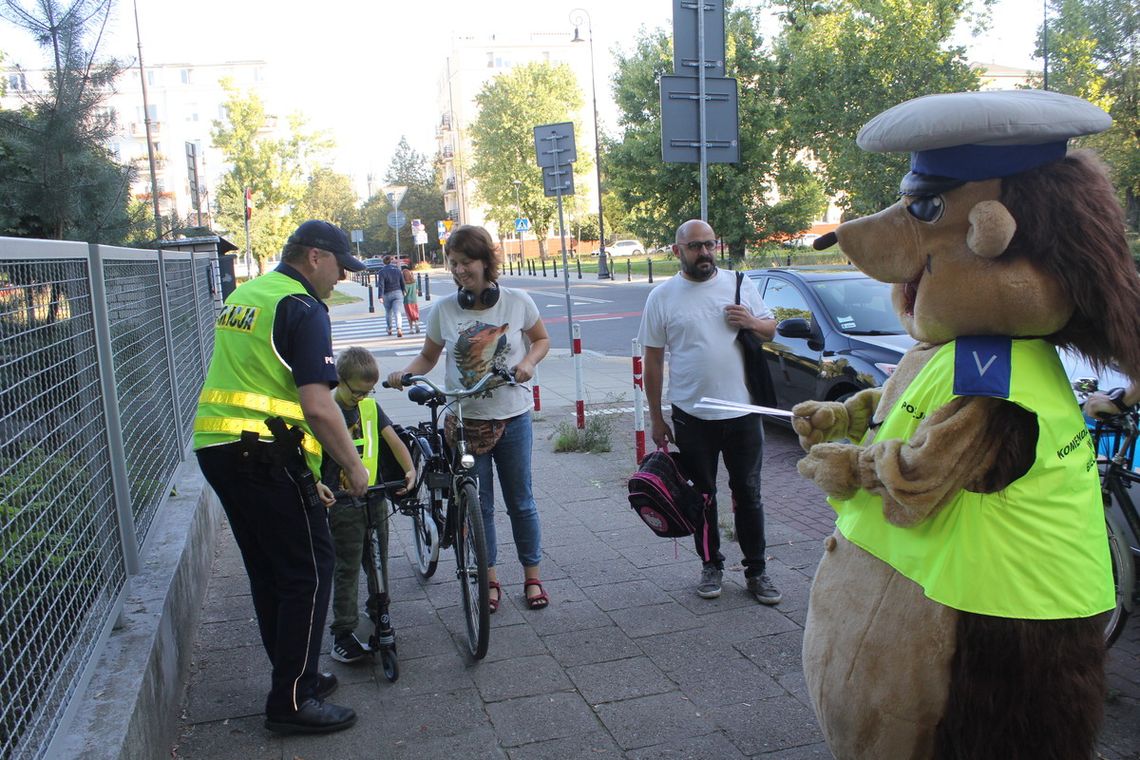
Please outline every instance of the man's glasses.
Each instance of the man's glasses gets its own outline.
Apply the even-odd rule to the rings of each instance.
[[[342,379],[341,382],[349,392],[354,399],[362,399],[370,395],[374,392],[374,387],[364,390],[359,390],[355,389],[346,381]]]
[[[712,240],[705,240],[703,241],[691,241],[684,244],[687,249],[692,252],[700,251],[702,248],[711,251],[716,248],[716,241]]]

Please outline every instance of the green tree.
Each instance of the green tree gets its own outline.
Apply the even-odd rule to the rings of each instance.
[[[216,193],[216,218],[220,226],[240,242],[244,235],[245,188],[250,187],[254,206],[250,226],[251,250],[260,274],[266,259],[278,253],[291,230],[299,221],[295,210],[305,196],[306,179],[323,153],[332,147],[332,141],[324,134],[307,131],[302,117],[294,114],[289,117],[285,137],[269,137],[276,119],[268,114],[260,97],[253,93],[242,94],[229,79],[221,82],[227,94],[225,120],[214,120],[212,134],[213,144],[221,151],[230,169],[223,175]]]
[[[1140,57],[1140,8],[1134,0],[1050,0],[1051,16],[1048,33],[1049,89],[1090,100],[1113,116],[1113,126],[1104,133],[1086,138],[1081,143],[1098,150],[1109,166],[1118,189],[1122,195],[1129,225],[1133,231],[1140,230]],[[1042,37],[1039,30],[1037,56],[1043,55]]]
[[[919,95],[977,89],[977,75],[968,68],[963,49],[946,45],[969,3],[959,0],[794,0],[785,12],[783,29],[774,49],[781,77],[781,100],[786,104],[788,119],[783,135],[787,147],[815,157],[827,194],[837,198],[846,215],[863,216],[893,203],[900,178],[908,171],[908,156],[901,154],[869,154],[856,147],[857,131],[873,116],[894,105]]]
[[[557,220],[557,200],[545,196],[541,169],[536,165],[533,128],[539,125],[571,121],[582,105],[582,94],[569,67],[565,64],[529,63],[514,68],[490,80],[475,98],[480,113],[469,129],[474,149],[469,175],[477,182],[476,196],[488,205],[488,218],[502,222],[514,219],[516,212],[515,180],[519,180],[518,197],[523,215],[531,220],[531,229],[537,235],[541,257],[546,257],[546,233]],[[583,187],[593,169],[593,161],[579,149],[574,166],[576,188]],[[582,135],[581,125],[575,123],[575,135]]]
[[[805,228],[823,209],[823,197],[817,182],[782,146],[777,135],[785,117],[776,95],[778,80],[775,66],[764,51],[755,9],[726,9],[726,70],[738,80],[740,161],[735,164],[711,164],[708,168],[708,219],[736,257],[743,256],[744,247],[778,232],[793,232]],[[621,136],[607,144],[608,185],[628,211],[623,225],[614,224],[615,233],[623,226],[651,247],[670,241],[679,222],[700,216],[699,168],[694,164],[662,163],[659,77],[674,72],[671,38],[661,29],[640,33],[634,53],[619,57],[613,86],[620,113]]]
[[[361,220],[358,197],[348,176],[337,172],[327,167],[316,167],[305,184],[302,197],[294,208],[293,217],[299,221],[310,219],[323,219],[334,223],[346,231],[359,228]]]
[[[75,0],[68,5],[55,0],[38,0],[30,10],[14,0],[5,0],[0,6],[0,17],[32,34],[50,56],[48,89],[42,93],[25,93],[25,105],[17,111],[0,111],[0,234],[120,244],[128,236],[131,221],[127,212],[131,170],[115,161],[106,147],[114,127],[111,117],[103,111],[102,104],[121,68],[117,62],[97,60],[99,35],[112,9],[111,0]]]
[[[419,218],[427,230],[428,242],[424,249],[425,256],[439,249],[436,232],[439,221],[447,217],[440,191],[439,169],[437,164],[411,147],[406,138],[402,135],[384,178],[386,184],[408,187],[399,207],[409,221],[400,231],[400,253],[413,259],[418,249],[414,246],[410,221]],[[366,201],[361,211],[362,215],[365,245],[371,254],[396,252],[396,232],[387,225],[387,216],[393,208],[383,193],[378,193]]]

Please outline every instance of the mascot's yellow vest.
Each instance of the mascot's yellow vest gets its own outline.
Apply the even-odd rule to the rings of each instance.
[[[881,496],[862,490],[849,500],[829,499],[839,515],[836,526],[844,536],[921,586],[930,599],[957,610],[993,616],[1030,619],[1085,618],[1114,606],[1114,591],[1097,470],[1089,435],[1054,347],[1042,340],[993,337],[960,338],[943,346],[910,384],[876,432],[868,431],[864,444],[891,439],[908,440],[923,418],[958,396],[1002,397],[1036,414],[1039,426],[1036,457],[1028,473],[998,493],[984,494],[961,491],[931,519],[910,527],[899,527],[885,521]]]
[[[273,440],[264,422],[267,417],[280,416],[291,426],[299,426],[306,432],[302,443],[307,464],[319,479],[321,447],[309,429],[299,402],[299,393],[290,369],[276,353],[271,341],[277,305],[289,295],[308,295],[304,286],[296,280],[278,272],[269,272],[239,286],[228,298],[216,321],[214,352],[200,397],[194,425],[193,448],[198,449],[237,441],[243,431],[257,432],[261,440]]]

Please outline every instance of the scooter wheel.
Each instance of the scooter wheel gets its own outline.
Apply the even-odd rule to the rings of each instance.
[[[388,681],[393,683],[397,681],[399,677],[399,670],[397,656],[394,648],[383,648],[380,653],[381,655],[381,663],[385,677]]]

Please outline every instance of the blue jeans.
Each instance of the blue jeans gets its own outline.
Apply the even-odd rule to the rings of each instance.
[[[403,290],[393,290],[383,294],[383,303],[386,315],[387,330],[390,335],[394,328],[400,332],[400,315],[403,305]]]
[[[728,474],[737,540],[743,555],[743,565],[747,579],[758,576],[765,572],[765,551],[766,547],[763,506],[761,499],[761,472],[763,437],[761,418],[757,413],[724,420],[703,420],[688,414],[673,405],[672,416],[675,441],[684,463],[685,473],[698,489],[713,496],[712,506],[706,517],[710,529],[707,536],[694,535],[698,555],[711,557],[710,564],[723,569],[724,558],[720,550],[720,536],[716,513],[716,492],[718,456],[723,458]],[[702,547],[702,540],[707,540],[707,547]]]
[[[502,436],[491,451],[475,456],[474,471],[479,481],[479,495],[485,530],[489,565],[495,567],[497,558],[497,545],[494,521],[494,494],[492,476],[492,460],[497,471],[511,525],[519,561],[525,567],[538,566],[541,558],[541,534],[539,516],[533,497],[531,484],[532,414],[528,412],[508,420]]]

